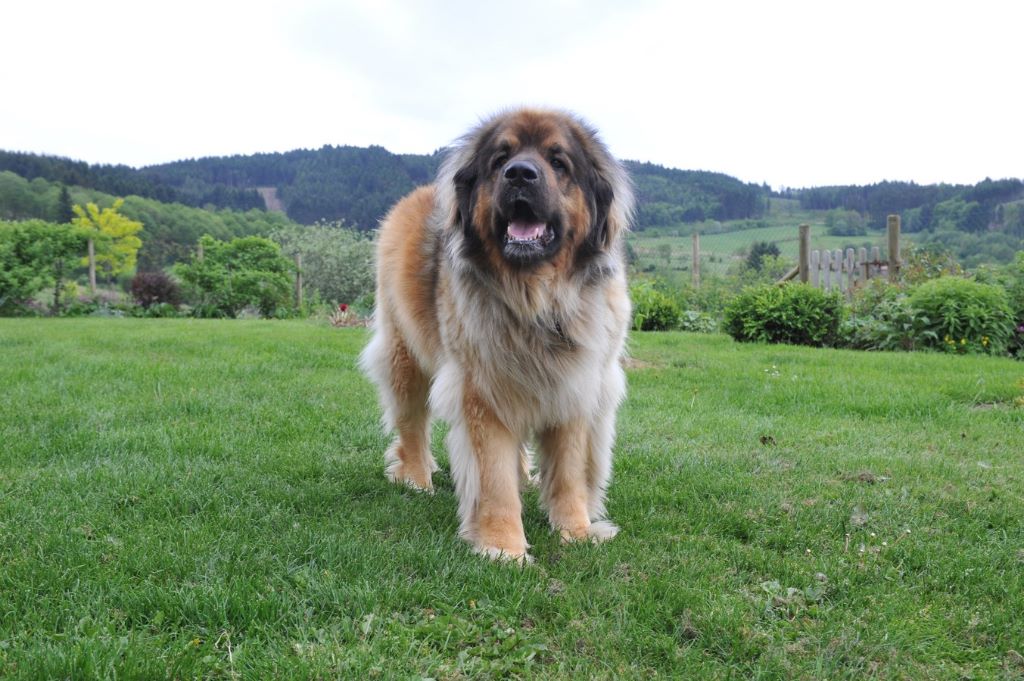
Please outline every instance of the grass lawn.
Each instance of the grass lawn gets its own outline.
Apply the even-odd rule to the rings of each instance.
[[[1020,678],[1024,673],[1024,409],[1012,405],[1023,393],[1024,364],[992,358],[848,352],[735,344],[726,337],[675,333],[633,335],[629,398],[621,412],[609,512],[623,531],[609,544],[562,546],[547,529],[534,489],[527,492],[525,523],[537,563],[527,569],[486,562],[457,539],[456,505],[439,427],[434,440],[442,465],[431,497],[386,482],[375,394],[354,366],[367,333],[298,322],[155,320],[20,320],[0,319],[0,677],[21,678],[794,678]]]

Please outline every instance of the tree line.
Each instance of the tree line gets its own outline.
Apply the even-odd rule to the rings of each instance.
[[[167,203],[135,195],[128,195],[119,211],[124,215],[145,225],[139,235],[143,243],[138,255],[138,267],[142,271],[160,269],[187,258],[202,235],[207,234],[222,240],[245,236],[262,235],[296,224],[283,215],[258,209],[245,210],[220,209],[206,210],[178,203]],[[58,224],[67,224],[73,219],[72,204],[85,205],[93,202],[102,208],[113,206],[117,197],[101,191],[76,186],[70,187],[39,178],[30,181],[9,171],[0,171],[0,220],[25,220],[36,219]]]
[[[699,222],[710,219],[722,221],[763,217],[768,204],[769,191],[766,187],[742,182],[725,174],[702,171],[682,170],[664,167],[656,164],[627,161],[625,165],[630,173],[636,189],[638,208],[635,228],[639,230],[649,228]]]
[[[901,182],[885,182],[864,186],[837,186],[785,191],[784,196],[799,199],[801,207],[809,209],[829,210],[830,231],[839,234],[859,234],[858,225],[879,229],[884,227],[887,215],[900,214],[903,232],[915,234],[915,243],[949,253],[968,268],[987,262],[1006,263],[1012,261],[1017,251],[1024,249],[1024,181],[1017,179],[985,180],[974,185],[923,185]]]
[[[38,218],[60,222],[59,187],[77,187],[75,200],[112,201],[114,196],[126,196],[125,214],[143,221],[149,234],[139,258],[141,266],[159,267],[181,259],[204,232],[220,238],[268,233],[283,224],[343,221],[347,226],[362,230],[373,230],[393,203],[416,186],[432,181],[444,150],[425,155],[394,154],[381,147],[327,146],[320,149],[193,159],[142,168],[96,165],[54,157],[0,151],[0,219]],[[917,241],[936,244],[973,263],[989,259],[1006,263],[1024,243],[1024,182],[1016,179],[986,180],[975,185],[922,185],[904,182],[884,182],[863,186],[836,186],[784,190],[775,194],[766,186],[747,183],[720,173],[673,169],[650,163],[626,161],[639,199],[635,228],[670,227],[709,220],[728,221],[758,219],[765,214],[770,196],[796,198],[804,209],[828,211],[829,231],[853,237],[884,226],[887,214],[901,214],[905,231],[922,235]],[[275,187],[286,209],[286,216],[265,212],[257,187]]]
[[[985,180],[975,185],[921,185],[905,182],[884,182],[863,186],[833,186],[784,191],[783,196],[799,199],[802,208],[820,210],[842,209],[856,212],[866,216],[869,228],[884,229],[887,214],[902,214],[905,231],[953,230],[977,232],[1000,227],[1001,219],[998,209],[1002,205],[1024,199],[1024,181],[1017,179]]]
[[[301,224],[340,220],[361,230],[374,229],[392,204],[415,187],[432,181],[441,160],[443,149],[431,154],[394,154],[381,147],[327,146],[320,149],[193,159],[135,169],[127,166],[92,165],[64,158],[0,151],[0,171],[10,171],[30,181],[37,179],[100,191],[110,195],[143,197],[167,203],[243,211],[264,207],[256,188],[275,187],[290,219]],[[678,170],[649,163],[627,161],[638,196],[637,229],[703,221],[707,219],[726,220],[760,217],[765,211],[768,188],[743,182],[720,173]]]
[[[126,165],[91,164],[66,158],[0,150],[0,171],[9,171],[29,180],[38,178],[70,186],[77,186],[119,196],[135,195],[167,203],[174,202],[195,207],[211,206],[241,210],[246,210],[263,207],[263,200],[253,188],[220,183],[186,182],[176,186],[166,183],[158,177]]]

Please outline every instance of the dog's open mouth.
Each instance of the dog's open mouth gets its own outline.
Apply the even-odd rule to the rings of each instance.
[[[521,220],[511,220],[508,225],[505,237],[506,244],[510,243],[527,245],[534,244],[544,247],[555,237],[553,231],[547,223]]]
[[[504,236],[504,249],[507,256],[517,260],[527,260],[539,257],[555,238],[555,232],[550,223],[539,218],[526,201],[516,201],[512,214],[508,221]]]

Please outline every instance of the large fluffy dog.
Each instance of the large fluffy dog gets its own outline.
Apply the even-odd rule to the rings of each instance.
[[[538,445],[540,491],[552,525],[566,541],[611,538],[618,529],[604,518],[604,496],[610,475],[616,411],[626,388],[620,361],[630,317],[621,238],[632,216],[633,200],[628,177],[591,128],[570,113],[526,108],[503,113],[481,123],[451,148],[433,186],[421,187],[400,201],[384,220],[379,237],[377,303],[374,336],[361,357],[362,366],[379,388],[386,426],[399,434],[386,455],[388,477],[420,489],[432,490],[431,474],[437,468],[429,448],[429,424],[432,413],[451,424],[447,443],[459,506],[462,536],[486,556],[528,560],[521,514],[520,484],[529,474],[527,442]]]

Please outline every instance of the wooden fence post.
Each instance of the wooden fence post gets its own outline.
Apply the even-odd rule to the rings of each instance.
[[[699,288],[700,284],[700,237],[698,232],[694,232],[692,236],[692,284],[694,288]]]
[[[94,240],[90,238],[87,245],[88,253],[88,272],[90,292],[94,296],[96,293],[96,265]]]
[[[810,271],[809,260],[810,232],[810,228],[809,224],[801,224],[799,228],[799,277],[801,282],[806,283],[809,281]]]
[[[855,250],[851,247],[846,249],[844,261],[844,271],[846,275],[846,287],[845,291],[847,299],[851,299],[855,285],[856,267]]]
[[[303,301],[302,286],[302,258],[301,253],[296,253],[295,259],[296,265],[296,280],[295,285],[296,305],[298,309],[302,308]]]
[[[900,219],[899,215],[889,215],[887,222],[888,250],[888,277],[890,282],[894,283],[898,281],[899,271],[901,263],[900,258]]]

